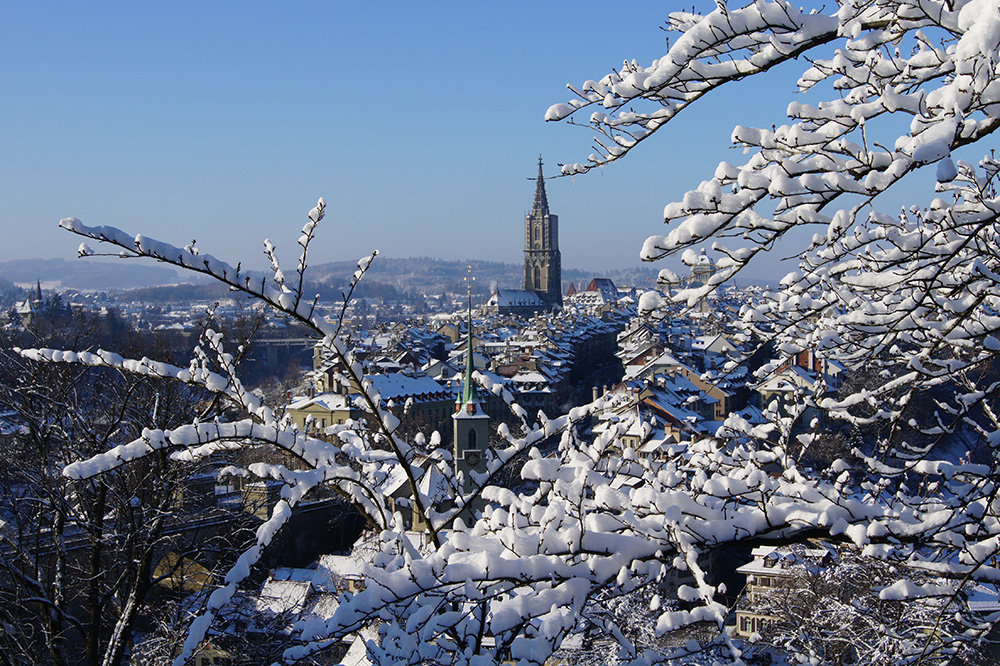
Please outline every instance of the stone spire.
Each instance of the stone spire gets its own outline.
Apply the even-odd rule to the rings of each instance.
[[[538,161],[538,173],[536,185],[536,190],[532,212],[534,214],[539,213],[543,215],[548,215],[549,211],[544,183],[543,168],[543,164],[541,154]]]
[[[528,180],[536,180],[536,190],[532,211],[525,217],[525,257],[523,287],[524,291],[533,291],[544,301],[548,310],[562,306],[561,271],[561,259],[558,242],[558,216],[550,213],[545,188],[542,159],[539,155],[537,178]]]

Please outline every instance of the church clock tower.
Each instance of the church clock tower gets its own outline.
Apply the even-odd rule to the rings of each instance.
[[[471,492],[476,486],[472,478],[472,472],[481,474],[487,471],[487,451],[489,447],[489,430],[490,418],[483,409],[472,375],[474,371],[473,356],[473,326],[471,302],[471,276],[470,274],[468,292],[468,337],[466,359],[466,369],[463,390],[456,403],[456,410],[452,417],[454,429],[453,433],[454,459],[456,475],[461,474],[463,479],[460,488],[463,493]],[[471,518],[473,513],[482,509],[484,505],[481,499],[467,508],[462,518]]]
[[[558,245],[558,217],[549,212],[542,168],[542,159],[539,157],[535,196],[532,209],[525,219],[524,277],[523,290],[536,292],[551,308],[562,307],[561,279],[561,257]]]

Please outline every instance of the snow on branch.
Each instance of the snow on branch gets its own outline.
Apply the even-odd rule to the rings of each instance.
[[[851,542],[866,556],[896,560],[964,583],[923,585],[920,589],[946,590],[933,621],[948,638],[911,645],[891,663],[942,663],[993,624],[970,619],[967,607],[957,611],[971,580],[994,581],[1000,506],[995,501],[1000,423],[997,416],[1000,319],[998,161],[985,143],[1000,127],[1000,16],[994,3],[902,0],[842,1],[808,12],[783,1],[756,0],[737,10],[720,1],[712,13],[674,12],[667,28],[681,33],[663,57],[646,66],[627,60],[621,69],[572,89],[575,99],[550,107],[545,118],[587,125],[597,133],[597,151],[582,163],[563,165],[563,174],[579,174],[621,159],[687,108],[721,86],[753,76],[761,80],[775,64],[803,62],[796,88],[805,94],[768,128],[740,125],[736,108],[731,141],[747,155],[742,163],[720,162],[714,173],[663,209],[669,231],[648,238],[640,255],[649,262],[676,255],[688,264],[700,245],[723,254],[716,271],[702,283],[681,289],[671,271],[662,272],[661,292],[647,292],[639,303],[644,314],[666,318],[676,303],[690,307],[714,293],[725,292],[731,279],[779,252],[799,262],[777,288],[760,290],[740,308],[741,330],[778,355],[757,372],[762,385],[806,357],[819,380],[812,391],[786,382],[783,395],[762,408],[768,423],[756,425],[731,415],[717,434],[728,441],[734,460],[715,464],[730,471],[716,477],[696,457],[686,464],[698,467],[673,501],[695,519],[682,521],[681,533],[699,548],[731,541],[797,540],[818,534]],[[784,446],[814,447],[821,432],[793,433],[796,421],[815,408],[846,425],[830,435],[854,439],[853,454],[824,473],[799,469]],[[738,471],[739,447],[754,445],[783,469],[767,481]],[[888,192],[910,194],[912,203],[895,212],[882,210]],[[922,595],[902,581],[885,595],[893,600]],[[919,192],[919,173],[934,176],[933,191]],[[789,639],[804,661],[808,648]],[[948,449],[968,445],[968,454]]]

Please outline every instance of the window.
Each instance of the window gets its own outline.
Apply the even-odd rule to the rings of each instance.
[[[475,449],[477,448],[477,434],[475,430],[470,430],[468,436],[468,448]]]

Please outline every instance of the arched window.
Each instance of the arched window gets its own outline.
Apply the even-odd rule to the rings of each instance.
[[[541,272],[539,266],[535,266],[533,269],[533,285],[532,285],[535,289],[539,289],[541,286]]]
[[[470,430],[468,434],[468,448],[473,449],[477,449],[477,434],[475,430]]]

